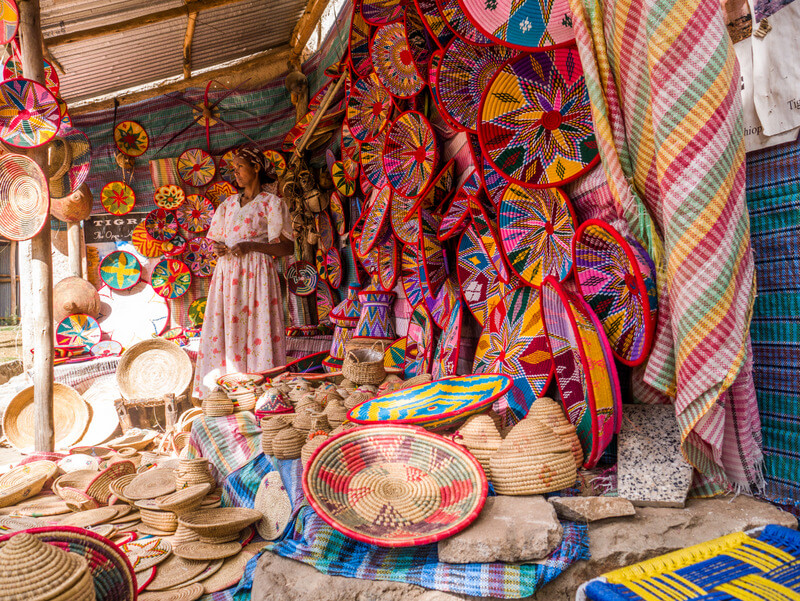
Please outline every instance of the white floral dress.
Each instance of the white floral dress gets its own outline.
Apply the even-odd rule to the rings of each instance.
[[[202,399],[216,386],[216,380],[223,375],[234,372],[260,372],[286,363],[285,330],[278,277],[271,256],[258,252],[249,252],[238,258],[229,253],[219,259],[211,280],[196,367],[194,392],[195,398]],[[207,234],[208,238],[230,247],[241,242],[277,243],[282,235],[293,240],[291,222],[288,207],[282,199],[268,192],[262,192],[242,208],[238,194],[226,198],[217,209]]]

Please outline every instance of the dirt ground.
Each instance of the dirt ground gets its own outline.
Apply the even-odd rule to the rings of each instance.
[[[22,339],[21,328],[18,324],[17,326],[4,326],[0,327],[0,363],[12,360],[22,360]]]

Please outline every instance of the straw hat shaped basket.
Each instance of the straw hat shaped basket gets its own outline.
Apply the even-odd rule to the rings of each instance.
[[[35,461],[17,467],[0,477],[0,507],[4,507],[17,504],[26,499],[37,495],[42,489],[47,481],[53,477],[58,469],[56,463],[49,461]]]
[[[259,521],[264,515],[259,511],[245,508],[233,507],[221,508],[203,509],[185,514],[178,519],[180,523],[198,533],[201,541],[221,543],[228,542],[235,540],[243,529]]]
[[[363,348],[347,352],[342,368],[342,372],[345,378],[357,384],[380,384],[384,379],[386,375],[384,363],[384,356],[382,352],[374,348]]]
[[[123,397],[128,400],[158,398],[171,393],[177,396],[183,395],[190,386],[193,373],[191,360],[184,350],[174,343],[160,338],[152,338],[135,343],[124,352],[117,367],[116,376],[120,391]]]
[[[497,426],[490,416],[483,414],[470,416],[453,437],[453,441],[466,447],[480,463],[489,479],[491,479],[490,458],[500,447],[503,440]]]
[[[53,399],[56,448],[67,448],[77,443],[83,436],[89,424],[90,414],[88,405],[74,389],[61,383],[53,383]],[[28,448],[33,446],[35,429],[33,398],[33,385],[17,394],[8,405],[3,416],[2,424],[4,433],[12,445],[18,448]]]
[[[548,397],[543,397],[538,399],[532,404],[527,417],[537,419],[552,428],[556,435],[570,446],[577,465],[582,465],[584,460],[583,450],[575,427],[569,420],[565,414],[561,404]]]

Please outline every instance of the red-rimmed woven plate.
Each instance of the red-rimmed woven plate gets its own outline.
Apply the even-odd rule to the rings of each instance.
[[[306,261],[296,261],[287,268],[286,277],[289,289],[294,294],[298,296],[308,296],[315,293],[318,276],[315,267]]]
[[[376,137],[387,125],[393,105],[392,98],[388,90],[383,86],[374,72],[352,84],[346,110],[347,122],[351,133],[356,140],[360,142],[369,141]]]
[[[334,190],[330,196],[329,205],[331,213],[331,216],[335,230],[339,236],[344,236],[347,230],[346,227],[346,222],[343,205],[339,193]]]
[[[3,80],[19,79],[24,77],[22,62],[18,55],[12,55],[6,61],[3,68]],[[58,96],[60,88],[60,81],[57,70],[46,60],[43,60],[45,78],[44,85],[54,96]]]
[[[425,298],[428,296],[427,289],[423,290],[423,283],[420,276],[420,269],[421,259],[419,255],[418,245],[404,245],[401,253],[400,276],[402,286],[407,300],[412,307],[421,304],[425,304]]]
[[[479,31],[492,40],[501,45],[528,51],[549,47],[567,45],[574,43],[573,17],[568,0],[494,0],[490,3],[483,0],[459,0],[462,9],[470,21]]]
[[[223,181],[233,184],[235,180],[234,172],[231,163],[235,155],[235,153],[232,149],[221,156],[219,162],[219,175]]]
[[[56,97],[44,86],[34,81],[21,78],[0,82],[0,139],[8,145],[17,148],[32,148],[44,145],[54,138],[61,125],[61,111]]]
[[[327,212],[321,212],[314,215],[316,229],[319,237],[318,243],[322,250],[326,251],[333,246],[334,242],[333,227],[331,220]]]
[[[439,339],[432,362],[432,378],[436,380],[456,375],[460,353],[461,333],[463,310],[461,301],[457,299],[448,316],[448,320]]]
[[[428,307],[436,325],[441,329],[445,329],[449,322],[451,312],[459,301],[461,297],[460,286],[458,281],[457,274],[454,272],[447,276],[438,293],[434,298],[432,303],[429,301]]]
[[[391,205],[391,224],[394,235],[399,241],[406,245],[416,245],[419,240],[420,231],[419,226],[419,220],[412,212],[413,207],[416,203],[415,199],[406,198],[400,195],[394,195]]]
[[[204,296],[196,299],[190,304],[187,310],[187,315],[193,327],[201,327],[204,322],[204,318],[207,305],[207,297]]]
[[[391,290],[395,287],[400,270],[400,254],[398,245],[396,240],[393,236],[389,236],[387,240],[377,248],[378,254],[378,270],[380,288],[385,291]]]
[[[444,49],[439,49],[432,53],[429,64],[428,75],[428,83],[432,98],[440,116],[447,126],[451,127],[455,132],[459,129],[456,123],[452,122],[449,116],[442,106],[441,101],[441,96],[438,89],[438,75],[441,63],[444,57]]]
[[[426,190],[418,199],[415,203],[406,219],[408,220],[413,218],[413,214],[420,208],[435,211],[448,199],[453,190],[455,180],[456,158],[454,157],[440,170]]]
[[[268,163],[275,169],[275,173],[278,178],[282,178],[287,172],[287,165],[286,160],[281,153],[275,150],[266,150],[262,152]]]
[[[462,233],[470,222],[471,216],[471,207],[472,199],[459,190],[454,197],[447,210],[444,214],[437,233],[437,238],[441,243]]]
[[[405,3],[401,0],[362,0],[361,5],[361,11],[364,19],[371,25],[378,26],[389,24],[402,18]]]
[[[180,186],[174,185],[165,185],[159,187],[154,194],[154,201],[157,207],[169,210],[173,210],[182,205],[186,197],[184,190]]]
[[[431,54],[434,50],[438,49],[437,42],[433,40],[426,27],[420,14],[409,1],[406,8],[404,18],[404,25],[406,41],[411,52],[418,72],[424,80],[428,72],[428,66]]]
[[[65,318],[58,324],[55,334],[55,341],[58,346],[81,346],[87,349],[100,341],[102,334],[100,327],[95,319],[89,315],[81,314],[75,314]]]
[[[6,238],[18,241],[30,239],[41,231],[49,216],[50,200],[48,182],[39,166],[27,156],[9,153],[0,156],[0,234]]]
[[[116,126],[114,130],[114,137],[115,143],[119,151],[124,154],[135,158],[145,153],[149,147],[149,136],[143,127],[138,123],[134,121],[123,121]]]
[[[483,155],[481,150],[480,166],[481,165],[480,173],[484,188],[490,200],[496,207],[500,205],[502,200],[502,195],[511,183],[495,169]]]
[[[430,307],[448,276],[444,250],[436,237],[436,233],[439,226],[439,221],[435,216],[426,211],[420,211],[418,215],[420,222],[420,233],[419,246],[422,259],[420,266],[420,277],[423,282],[423,290],[429,291],[426,301]]]
[[[364,20],[359,3],[355,3],[352,14],[349,41],[349,60],[354,73],[358,76],[365,76],[369,74],[372,69],[372,64],[370,54],[370,41],[372,32],[369,24]]]
[[[352,539],[385,547],[409,547],[432,543],[461,531],[477,518],[484,504],[488,486],[485,474],[477,461],[464,447],[417,427],[392,425],[355,428],[329,438],[314,452],[304,472],[303,483],[304,494],[313,508],[329,525]],[[353,455],[361,459],[356,462],[352,462]]]
[[[218,207],[227,197],[237,193],[237,189],[230,183],[226,181],[212,183],[205,191],[205,196],[212,202],[215,207]]]
[[[501,248],[501,243],[495,225],[488,215],[484,206],[477,198],[472,197],[471,206],[472,221],[476,231],[480,237],[484,247],[487,252],[500,279],[504,283],[508,283],[511,277],[510,271],[506,264]]]
[[[137,258],[132,254],[124,251],[115,251],[104,257],[99,266],[99,274],[100,278],[106,285],[115,290],[126,290],[131,288],[139,282],[142,276],[142,269],[141,264]]]
[[[316,301],[318,322],[321,323],[329,321],[329,315],[337,303],[333,290],[327,281],[320,279],[318,279],[316,291]]]
[[[387,130],[383,130],[371,141],[362,143],[360,148],[361,162],[362,191],[367,195],[372,191],[364,189],[364,178],[375,188],[380,188],[388,183],[383,163],[383,151],[386,139]]]
[[[345,169],[343,161],[335,161],[331,167],[331,175],[335,188],[342,196],[347,197],[353,196],[356,191],[356,180]]]
[[[116,181],[107,183],[101,190],[101,203],[107,212],[113,215],[121,216],[130,213],[136,204],[136,199],[134,191],[126,182]]]
[[[509,292],[493,309],[479,339],[473,365],[473,373],[501,373],[512,377],[517,388],[521,391],[523,395],[509,395],[509,406],[519,419],[525,417],[532,402],[541,396],[547,388],[553,373],[553,365],[542,320],[539,290],[525,287]]]
[[[425,79],[418,69],[405,34],[405,26],[401,21],[377,28],[371,42],[370,49],[371,60],[375,71],[382,83],[393,96],[400,98],[411,98],[421,91],[425,84]]]
[[[144,223],[147,234],[152,239],[158,242],[165,242],[172,239],[178,232],[178,221],[174,213],[163,209],[155,209],[147,214]]]
[[[315,254],[315,266],[318,276],[318,278],[327,280],[326,254],[321,248],[317,247]]]
[[[184,252],[188,244],[188,242],[184,236],[179,232],[171,240],[160,243],[164,255],[168,257],[176,257]]]
[[[365,209],[365,216],[362,228],[362,234],[359,246],[359,252],[365,254],[371,252],[376,246],[384,242],[389,231],[389,217],[391,209],[392,195],[392,190],[387,184],[371,197]]]
[[[584,300],[564,289],[554,277],[548,275],[541,287],[542,316],[555,368],[556,379],[567,416],[576,429],[584,451],[584,468],[589,469],[595,466],[621,424],[621,399],[618,376],[610,348],[601,324]]]
[[[509,58],[516,56],[517,52],[501,46],[476,46],[456,37],[446,48],[438,72],[436,85],[442,107],[451,121],[463,130],[476,131],[481,99],[491,80]]]
[[[577,229],[572,245],[576,282],[580,293],[601,321],[614,356],[623,363],[634,366],[643,362],[646,358],[653,341],[657,312],[657,293],[654,264],[644,249],[633,239],[627,239],[610,225],[598,220],[588,220]]]
[[[156,258],[164,255],[164,243],[154,240],[149,236],[145,224],[146,218],[134,228],[131,235],[131,240],[134,247],[142,256],[150,258]]]
[[[502,245],[511,267],[528,285],[539,287],[546,276],[552,275],[562,282],[569,276],[572,266],[572,243],[575,232],[575,218],[567,196],[557,188],[538,190],[526,188],[513,184],[508,186],[501,198],[498,215]]]
[[[15,0],[0,0],[0,44],[4,45],[10,43],[16,35],[19,25],[19,12]]]
[[[210,227],[215,210],[213,203],[204,196],[195,194],[187,196],[183,204],[174,212],[179,225],[182,229],[190,233],[196,234],[204,232]]]
[[[548,187],[566,183],[588,171],[600,158],[595,138],[589,98],[577,49],[572,47],[523,54],[507,63],[496,75],[486,90],[479,112],[478,136],[486,158],[505,178],[528,187]]]
[[[488,46],[493,44],[493,41],[481,33],[472,23],[467,17],[459,4],[458,0],[436,0],[437,5],[440,13],[448,25],[459,38],[471,44]]]
[[[341,130],[341,144],[342,156],[351,158],[355,161],[360,162],[360,143],[354,138],[346,121],[342,123]]]
[[[165,298],[170,299],[180,298],[187,293],[191,284],[192,277],[191,272],[188,266],[180,260],[172,258],[168,258],[162,260],[155,266],[151,275],[151,285],[156,293]]]
[[[204,278],[211,277],[217,264],[218,256],[216,252],[214,242],[207,238],[194,238],[186,243],[186,249],[183,254],[183,260],[189,268],[193,276]]]
[[[387,133],[383,154],[383,165],[389,184],[398,194],[411,198],[416,198],[424,191],[430,183],[437,167],[439,156],[435,134],[428,120],[418,111],[407,111],[399,116]]]
[[[213,157],[207,152],[199,148],[195,148],[184,151],[178,158],[177,165],[178,174],[185,183],[194,187],[203,187],[209,184],[213,179],[216,173],[216,166]]]
[[[433,350],[433,321],[425,303],[421,302],[415,306],[410,317],[406,339],[405,363],[404,374],[407,379],[419,375],[430,373]]]
[[[414,0],[414,3],[419,13],[423,18],[424,23],[429,33],[436,41],[440,48],[444,48],[455,35],[447,24],[438,7],[435,0]]]

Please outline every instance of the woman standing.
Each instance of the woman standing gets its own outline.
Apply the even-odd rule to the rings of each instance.
[[[194,397],[202,400],[216,385],[216,380],[223,375],[234,372],[260,372],[286,363],[285,330],[278,277],[272,257],[292,255],[294,247],[291,223],[288,207],[276,194],[276,173],[261,151],[254,147],[245,146],[237,149],[231,163],[239,193],[228,197],[218,206],[207,235],[215,244],[219,257],[210,285],[195,375]]]

